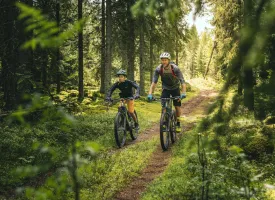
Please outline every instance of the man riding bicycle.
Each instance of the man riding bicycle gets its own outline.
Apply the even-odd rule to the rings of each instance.
[[[136,117],[134,111],[135,111],[134,106],[134,100],[140,97],[139,92],[140,94],[140,89],[138,85],[134,82],[126,79],[127,77],[126,71],[122,69],[117,72],[118,81],[112,85],[106,96],[106,100],[110,101],[112,100],[111,97],[112,93],[118,88],[121,92],[119,94],[121,99],[122,98],[130,98],[132,97],[133,99],[129,99],[127,100],[127,104],[128,110],[131,116],[134,120],[136,129],[139,129],[139,125]],[[137,89],[136,90],[136,94],[134,96],[133,93],[133,88]]]
[[[153,79],[148,96],[148,100],[152,100],[153,98],[152,94],[153,94],[158,81],[159,76],[161,76],[162,86],[162,91],[161,98],[170,98],[170,96],[175,97],[179,96],[181,99],[186,98],[186,85],[182,74],[178,66],[173,63],[170,62],[171,57],[169,53],[165,52],[160,55],[161,63],[156,69],[154,73]],[[181,115],[181,111],[180,109],[181,105],[181,101],[179,100],[173,100],[173,105],[175,106],[177,118],[177,123],[176,132],[181,132],[181,128],[179,118]],[[165,107],[165,100],[162,100],[161,105],[162,103],[162,107]],[[181,89],[180,91],[180,87],[181,85]]]

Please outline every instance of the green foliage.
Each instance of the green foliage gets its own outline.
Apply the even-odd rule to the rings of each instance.
[[[80,169],[80,175],[82,182],[82,188],[81,199],[90,199],[92,195],[94,199],[109,199],[113,197],[113,195],[129,183],[134,177],[138,176],[139,172],[145,167],[149,158],[155,149],[157,144],[158,144],[158,140],[156,139],[143,142],[129,147],[123,151],[114,152],[114,153],[103,154],[99,155],[96,161],[88,166]]]
[[[231,92],[223,97],[226,103],[222,104],[222,108],[217,108],[211,111],[211,113],[199,123],[196,129],[186,133],[173,149],[173,159],[168,168],[161,177],[157,179],[149,186],[142,199],[244,199],[257,198],[266,199],[270,198],[269,193],[265,187],[265,183],[274,183],[275,178],[273,166],[275,156],[274,147],[275,143],[274,138],[274,129],[254,119],[253,115],[244,107],[239,104],[240,99]]]
[[[134,16],[145,15],[153,16],[157,16],[157,15],[159,11],[164,12],[164,17],[168,20],[173,23],[177,18],[180,14],[181,10],[180,10],[182,2],[181,1],[165,0],[158,1],[156,0],[138,0],[134,6],[132,7],[132,11]]]
[[[71,178],[61,178],[71,176],[68,163],[72,154],[70,153],[71,145],[76,141],[82,141],[76,144],[77,150],[76,156],[82,159],[77,160],[79,166],[86,162],[90,165],[95,165],[89,161],[98,150],[98,147],[86,141],[95,141],[106,151],[116,147],[113,132],[113,124],[115,115],[117,111],[117,104],[107,112],[101,100],[98,102],[89,101],[88,105],[83,101],[79,106],[86,112],[78,116],[73,117],[67,114],[64,110],[49,102],[44,96],[37,95],[32,98],[32,103],[26,107],[22,107],[11,115],[11,116],[0,131],[1,139],[0,171],[1,178],[0,182],[1,188],[0,192],[4,194],[12,188],[18,187],[28,183],[36,177],[43,176],[49,172],[53,172],[53,177],[49,176],[49,180],[45,181],[38,190],[34,190],[30,187],[22,188],[21,191],[28,190],[28,194],[37,196],[37,198],[46,194],[49,199],[55,192],[72,193],[73,187]],[[159,119],[160,103],[148,103],[141,101],[136,101],[136,106],[142,131],[150,126]],[[141,164],[134,164],[132,169],[139,171],[145,163],[135,159],[137,155],[134,153],[138,147],[138,152],[142,152],[143,147],[152,149],[149,151],[143,151],[149,154],[154,148],[156,141],[154,140],[137,147],[132,147],[135,149],[128,154],[119,156],[118,161],[123,161],[124,156],[130,157]],[[121,184],[125,183],[129,174],[125,172]],[[56,184],[60,183],[62,187],[58,189],[51,181],[57,180]],[[112,157],[112,163],[114,163],[117,157]],[[62,95],[68,95],[70,94],[62,91]],[[113,173],[120,169],[116,162],[117,168]],[[148,157],[143,158],[141,153],[141,159],[147,159]],[[102,109],[99,114],[97,109]],[[107,158],[106,163],[109,163]],[[136,175],[135,173],[129,176]]]
[[[153,182],[147,190],[142,199],[202,199],[202,187],[204,187],[204,198],[215,199],[235,199],[258,198],[265,198],[265,190],[263,186],[264,181],[267,181],[267,177],[270,177],[274,170],[269,171],[269,168],[258,163],[252,163],[247,160],[244,153],[244,150],[235,145],[226,147],[228,153],[226,157],[221,157],[217,150],[213,149],[213,144],[210,144],[212,151],[206,146],[206,153],[207,165],[204,169],[199,161],[199,155],[196,153],[197,149],[195,143],[196,143],[197,137],[194,132],[188,132],[185,136],[177,145],[173,152],[173,160],[164,174]],[[202,178],[202,170],[204,170],[205,183]],[[224,143],[222,144],[226,146],[228,144]]]
[[[250,142],[247,142],[247,143],[244,150],[245,150],[246,154],[254,159],[257,158],[262,155],[268,153],[272,153],[274,149],[274,145],[273,144],[268,142],[268,138],[262,135],[260,135],[256,134]]]
[[[74,36],[75,32],[82,31],[83,26],[84,24],[84,20],[77,22],[73,25],[72,24],[72,28],[64,32],[60,32],[59,27],[58,27],[56,22],[52,22],[48,20],[45,16],[42,15],[42,12],[34,8],[28,6],[22,3],[17,3],[17,6],[20,8],[21,12],[19,16],[20,21],[21,20],[25,20],[26,26],[27,24],[26,32],[33,32],[34,34],[34,38],[27,42],[23,45],[23,48],[30,48],[35,49],[39,46],[42,48],[51,48],[58,47],[62,44],[67,40],[73,36]]]

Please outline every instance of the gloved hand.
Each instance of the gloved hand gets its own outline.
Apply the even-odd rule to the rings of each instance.
[[[152,94],[148,94],[147,99],[150,101],[152,101],[153,97]]]
[[[140,95],[134,95],[134,99],[136,99],[140,98]]]
[[[182,99],[186,98],[186,93],[182,93],[180,96],[181,100]]]
[[[111,97],[107,97],[106,96],[105,101],[110,101],[111,103],[112,99]]]

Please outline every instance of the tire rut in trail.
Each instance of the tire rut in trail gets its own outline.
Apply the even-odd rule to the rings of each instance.
[[[142,171],[141,175],[132,182],[125,190],[120,192],[114,199],[117,200],[132,200],[139,199],[140,195],[145,189],[147,185],[147,184],[151,182],[163,172],[168,164],[171,157],[171,151],[169,151],[163,152],[160,146],[159,146],[155,152],[154,152],[152,157],[151,157],[149,162],[146,168]]]
[[[190,114],[196,109],[198,109],[198,105],[199,105],[204,101],[207,99],[212,99],[214,98],[212,97],[217,95],[217,92],[213,90],[204,90],[206,91],[201,91],[198,95],[187,101],[182,103],[182,115],[188,116]],[[127,142],[123,148],[127,148],[127,146],[140,142],[145,141],[152,138],[152,137],[156,137],[159,136],[159,122],[152,124],[152,127],[145,130],[140,134],[136,140],[132,141],[127,141]],[[201,109],[205,109],[204,107]]]
[[[140,176],[135,178],[125,189],[117,193],[114,199],[117,200],[135,200],[140,199],[141,194],[144,192],[148,184],[152,182],[156,178],[160,176],[164,171],[168,165],[171,157],[171,150],[163,152],[161,146],[159,145],[152,155],[145,169],[141,172]],[[197,96],[186,102],[182,106],[182,114],[186,116],[191,115],[193,111],[199,109],[203,114],[206,110],[206,105],[202,102],[208,102],[213,99],[213,98],[217,93],[212,90],[206,90],[208,91],[203,91]],[[159,126],[160,125],[156,124],[144,134],[140,135],[138,142],[146,140],[159,135]],[[184,126],[183,130],[186,131],[190,130],[194,127],[195,123],[189,123]]]

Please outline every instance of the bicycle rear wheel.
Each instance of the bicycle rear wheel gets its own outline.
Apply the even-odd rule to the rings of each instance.
[[[176,126],[177,122],[177,118],[175,110],[173,110],[171,119],[170,124],[170,128],[171,140],[173,144],[177,139]]]
[[[136,140],[138,136],[139,130],[134,128],[136,127],[135,126],[134,121],[130,114],[129,115],[129,119],[130,119],[129,123],[130,125],[129,132],[132,139],[132,140]],[[136,115],[137,122],[138,124],[138,117],[136,111],[134,111],[135,117]]]
[[[170,129],[169,122],[169,114],[165,113],[163,113],[160,120],[160,138],[161,146],[163,150],[164,151],[168,150],[169,144],[170,143],[169,138]]]
[[[115,118],[115,125],[114,130],[115,140],[118,147],[120,148],[124,146],[126,138],[126,116],[122,113],[118,112]]]

